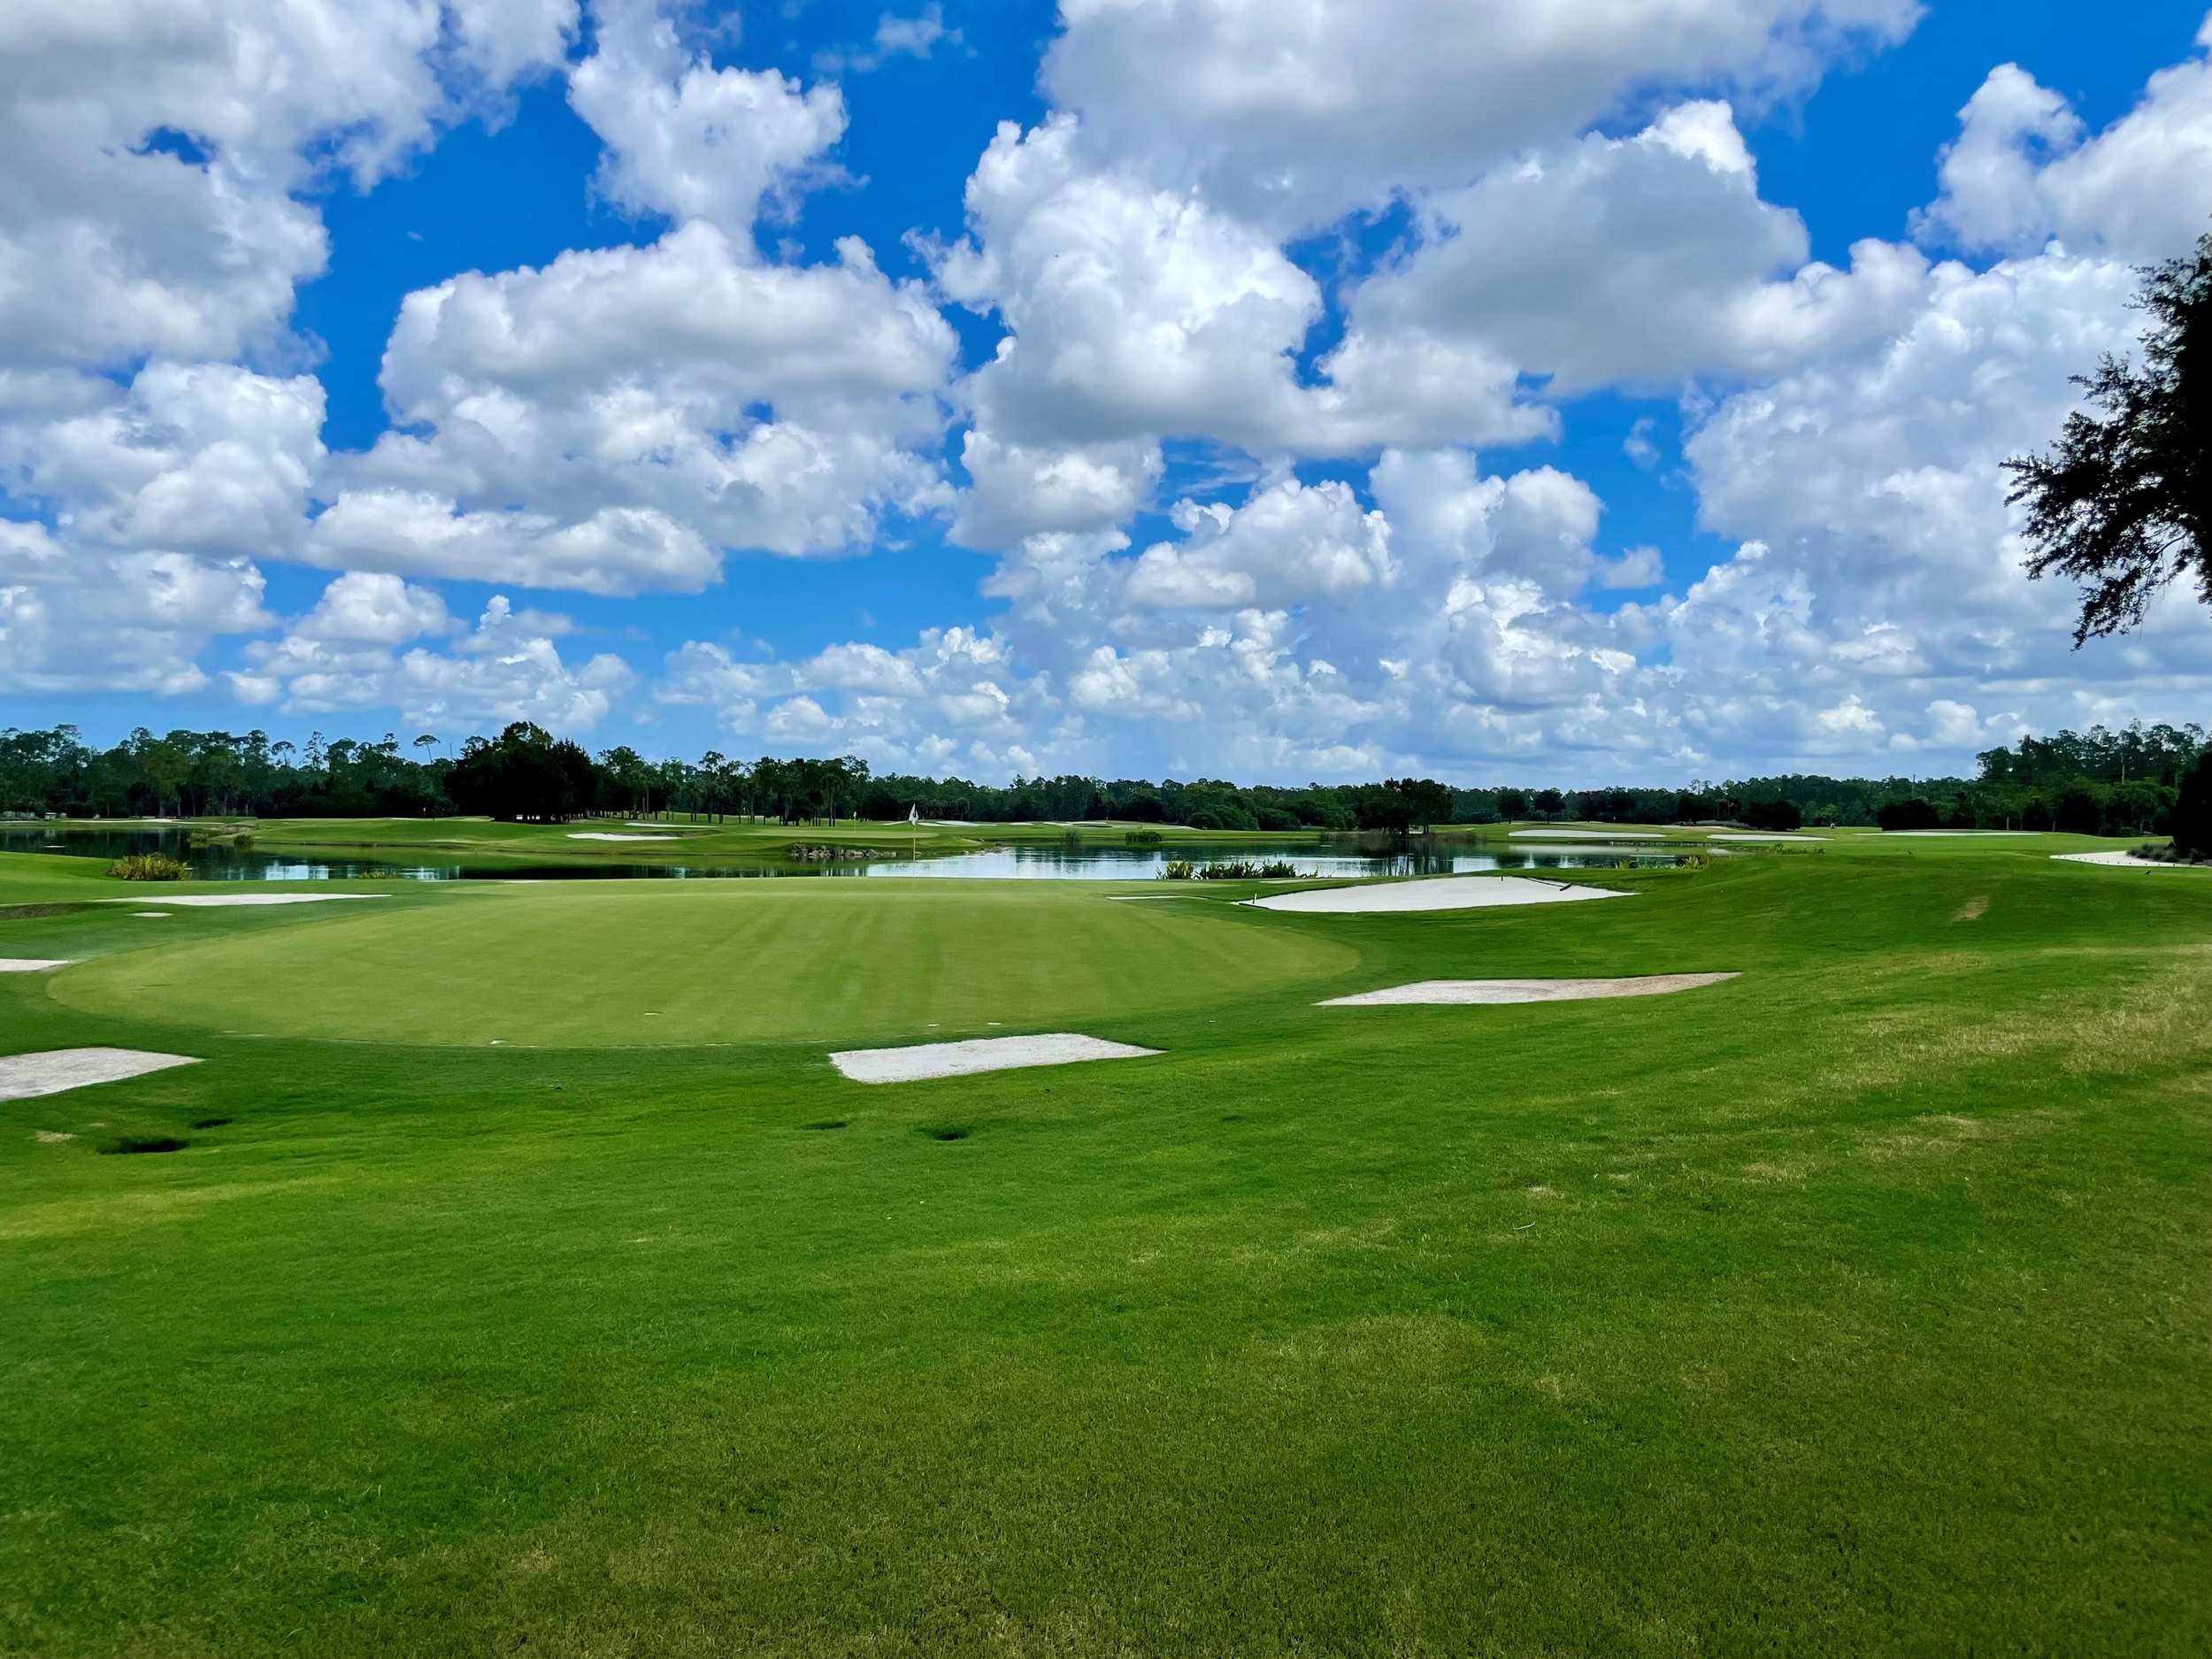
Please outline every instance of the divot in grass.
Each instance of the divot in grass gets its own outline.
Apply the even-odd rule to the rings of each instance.
[[[1504,877],[1444,877],[1382,884],[1309,890],[1244,901],[1251,908],[1287,912],[1325,914],[1373,914],[1452,910],[1629,897],[1629,894],[1611,889],[1508,876]]]
[[[1659,995],[1708,987],[1740,977],[1733,972],[1595,979],[1437,980],[1417,982],[1321,1002],[1319,1007],[1503,1005]]]
[[[190,1144],[188,1141],[172,1136],[142,1136],[127,1135],[111,1140],[103,1144],[97,1150],[104,1155],[164,1154],[182,1150]]]
[[[94,1047],[62,1049],[0,1057],[0,1101],[33,1098],[201,1063],[195,1056],[123,1048]]]
[[[1004,1070],[1154,1056],[1162,1051],[1071,1033],[1044,1034],[835,1052],[828,1057],[847,1079],[872,1085],[961,1076]]]

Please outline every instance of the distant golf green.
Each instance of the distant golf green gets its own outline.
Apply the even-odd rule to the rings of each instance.
[[[1955,841],[1834,832],[1825,842],[1713,856],[1704,867],[1591,873],[1632,898],[1448,914],[1312,916],[1236,909],[1256,885],[756,880],[372,886],[375,902],[132,913],[204,887],[126,887],[77,858],[0,855],[0,956],[80,965],[0,976],[0,1056],[86,1046],[180,1052],[203,1063],[0,1106],[0,1654],[50,1656],[844,1655],[2199,1654],[2212,1639],[2212,872],[2065,864],[2049,854],[2117,846],[2058,835]],[[832,1048],[1067,1030],[1164,1051],[1156,1057],[865,1087],[824,1063]],[[1508,1007],[1318,1009],[1322,998],[1436,978],[1740,973],[1673,996]]]
[[[1217,1002],[1342,973],[1359,959],[1349,946],[1218,910],[1110,900],[1089,887],[992,882],[732,881],[535,884],[479,889],[437,903],[365,905],[286,927],[213,937],[178,949],[113,955],[71,971],[55,987],[61,1000],[93,1013],[147,1013],[167,1022],[285,1034],[408,1043],[588,1047],[726,1042],[913,1041]]]

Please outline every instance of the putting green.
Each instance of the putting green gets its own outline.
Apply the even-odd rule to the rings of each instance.
[[[1224,907],[1118,903],[1084,886],[821,880],[818,881],[595,882],[455,892],[419,902],[337,907],[293,926],[244,929],[194,943],[115,954],[65,972],[53,987],[58,999],[80,1010],[224,1031],[411,1044],[589,1047],[772,1041],[919,1040],[1100,1019],[1231,1000],[1345,972],[1359,960],[1355,949],[1324,936],[1257,924]]]

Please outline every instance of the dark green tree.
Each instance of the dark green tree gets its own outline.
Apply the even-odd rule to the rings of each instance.
[[[2025,534],[2035,549],[2027,567],[2033,577],[2056,572],[2083,583],[2075,642],[2124,632],[2140,623],[2149,600],[2178,576],[2193,575],[2201,599],[2212,605],[2212,234],[2205,235],[2190,256],[2142,269],[2144,286],[2135,303],[2148,315],[2139,370],[2126,358],[2106,356],[2093,376],[2076,377],[2097,414],[2073,412],[2056,444],[2045,454],[2016,457],[2006,464],[2015,480],[2008,500],[2029,508]]]
[[[2173,841],[2176,851],[2185,856],[2212,860],[2212,749],[2208,749],[2192,771],[2184,776],[2172,812]]]

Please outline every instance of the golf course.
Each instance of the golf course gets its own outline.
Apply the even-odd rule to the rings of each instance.
[[[242,885],[125,883],[65,853],[0,854],[0,957],[48,965],[0,975],[0,1055],[119,1048],[196,1063],[0,1102],[0,1654],[26,1655],[1431,1654],[2200,1653],[2211,1647],[2212,871],[2063,860],[2121,844],[2061,834],[1921,837],[1842,830],[1628,868],[1562,870],[1463,909],[1283,908],[1248,901],[1333,887],[1308,881],[640,880],[252,883],[322,903],[204,903]],[[1129,1056],[880,1084],[843,1074],[832,1053],[1079,1033]],[[1506,1005],[1320,1005],[1428,982],[1640,979],[1695,977]],[[1587,885],[1602,902],[1533,902]]]

